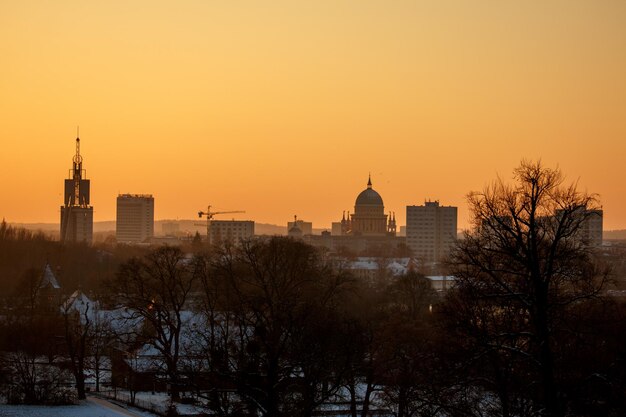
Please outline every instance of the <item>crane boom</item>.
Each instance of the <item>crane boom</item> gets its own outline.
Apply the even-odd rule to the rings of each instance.
[[[210,231],[211,225],[211,221],[214,215],[225,214],[241,213],[245,213],[245,211],[239,211],[241,210],[233,211],[225,211],[211,212],[211,205],[209,205],[206,212],[204,211],[198,211],[198,217],[201,218],[205,216],[207,220],[207,240],[211,245],[211,236]]]

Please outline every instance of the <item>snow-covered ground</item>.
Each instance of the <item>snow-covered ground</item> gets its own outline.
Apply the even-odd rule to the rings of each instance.
[[[78,405],[64,406],[40,406],[18,405],[8,405],[0,404],[0,417],[156,417],[153,414],[133,409],[126,409],[113,405],[109,406],[96,399],[89,399],[82,402]]]
[[[136,392],[135,405],[147,409],[154,410],[163,413],[167,410],[170,403],[170,397],[165,393]],[[192,416],[201,414],[206,411],[203,407],[190,404],[183,404],[177,403],[176,405],[177,413],[181,416]],[[111,398],[114,396],[120,401],[126,403],[130,403],[130,393],[125,390],[118,389],[116,393],[110,392],[101,392],[100,394]]]

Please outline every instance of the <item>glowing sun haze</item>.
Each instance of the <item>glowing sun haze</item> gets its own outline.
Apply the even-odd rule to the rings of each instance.
[[[153,193],[156,218],[191,218],[208,204],[224,210],[247,210],[241,218],[284,225],[294,214],[323,228],[340,219],[343,209],[352,211],[356,195],[366,187],[368,171],[388,210],[396,211],[399,224],[404,224],[405,206],[431,199],[459,207],[459,227],[467,226],[466,193],[481,189],[498,175],[508,179],[522,158],[541,158],[546,166],[558,166],[583,189],[600,194],[605,211],[605,229],[626,228],[626,2],[620,0],[527,2],[460,1],[156,1],[0,1],[0,136],[3,145],[0,154],[0,216],[11,222],[58,222],[63,189],[73,155],[76,128],[79,124],[84,165],[91,185],[95,221],[114,219],[117,193]]]

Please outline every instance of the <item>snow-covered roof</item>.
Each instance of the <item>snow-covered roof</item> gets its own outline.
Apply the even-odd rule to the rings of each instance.
[[[408,267],[397,261],[392,261],[387,267],[387,269],[391,271],[395,275],[399,275],[404,274],[408,271]]]
[[[453,276],[449,275],[445,276],[438,275],[436,276],[425,276],[432,281],[454,281],[457,279]]]
[[[40,286],[40,288],[47,288],[60,289],[61,287],[53,273],[51,268],[49,264],[47,263],[44,269],[44,271]]]
[[[155,356],[144,357],[134,356],[136,357],[124,358],[124,362],[135,372],[156,372],[163,371],[165,367],[164,361],[159,358]]]
[[[377,270],[379,267],[378,263],[373,260],[356,260],[358,261],[350,262],[346,265],[349,269],[358,270]]]
[[[395,262],[401,264],[405,266],[408,266],[411,261],[411,257],[401,257],[397,258],[385,258],[387,259],[391,262]],[[378,261],[382,258],[376,257],[365,257],[361,256],[356,258],[356,262],[368,262],[378,263]]]
[[[381,268],[380,258],[372,257],[359,257],[354,261],[348,261],[346,264],[346,268],[352,270],[360,270],[375,271]],[[407,258],[391,258],[385,268],[390,271],[395,275],[401,275],[406,273],[410,270],[411,264],[411,258],[405,257]]]
[[[121,307],[113,310],[102,310],[98,311],[98,319],[109,324],[111,326],[112,330],[119,334],[124,333],[128,333],[133,331],[139,329],[142,324],[144,319],[133,310],[125,307]]]
[[[87,313],[95,311],[97,308],[97,304],[88,297],[80,290],[76,290],[61,306],[61,312],[63,313],[71,311],[77,311],[81,316]]]

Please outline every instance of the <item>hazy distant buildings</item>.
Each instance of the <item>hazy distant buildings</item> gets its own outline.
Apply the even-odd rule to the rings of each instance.
[[[456,240],[457,228],[457,208],[449,206],[440,206],[438,201],[433,202],[427,202],[422,206],[407,206],[406,221],[406,243],[416,257],[423,262],[438,262],[448,255],[452,246]]]
[[[589,247],[598,247],[602,245],[603,241],[603,210],[597,209],[588,209],[582,206],[575,209],[573,214],[582,216],[579,232],[575,234],[575,238],[583,240]],[[555,214],[558,220],[562,214],[562,210],[557,210]]]
[[[173,221],[168,221],[166,222],[162,222],[161,227],[163,235],[168,236],[175,236],[179,234],[180,232],[180,226],[179,222]]]
[[[64,193],[64,200],[60,210],[60,238],[61,242],[82,242],[91,243],[93,238],[93,207],[90,206],[90,180],[84,178],[86,172],[82,168],[82,157],[80,154],[80,140],[77,136],[76,141],[76,153],[73,158],[73,166],[70,172],[69,178],[65,180]]]
[[[248,239],[254,237],[254,221],[242,220],[212,220],[210,226],[210,242],[213,244],[219,244],[227,241],[232,243],[236,243],[243,239]]]
[[[292,236],[294,232],[295,233],[299,233],[299,236],[309,235],[313,234],[312,222],[306,222],[302,220],[299,220],[295,217],[293,222],[288,222],[287,224],[288,236]]]
[[[391,212],[386,215],[383,200],[379,193],[372,188],[371,178],[368,178],[367,188],[358,194],[355,203],[353,215],[344,211],[341,221],[332,223],[332,232],[319,235],[302,236],[306,242],[318,247],[323,247],[334,253],[368,254],[368,256],[375,256],[379,254],[398,253],[405,244],[405,239],[396,236],[396,226],[395,215]]]
[[[144,194],[120,194],[117,198],[116,223],[116,238],[119,243],[140,243],[147,242],[154,234],[154,199],[152,195]]]
[[[583,232],[585,236],[588,240],[590,246],[598,247],[602,245],[603,241],[603,210],[587,210],[589,215],[586,220],[583,226]]]

